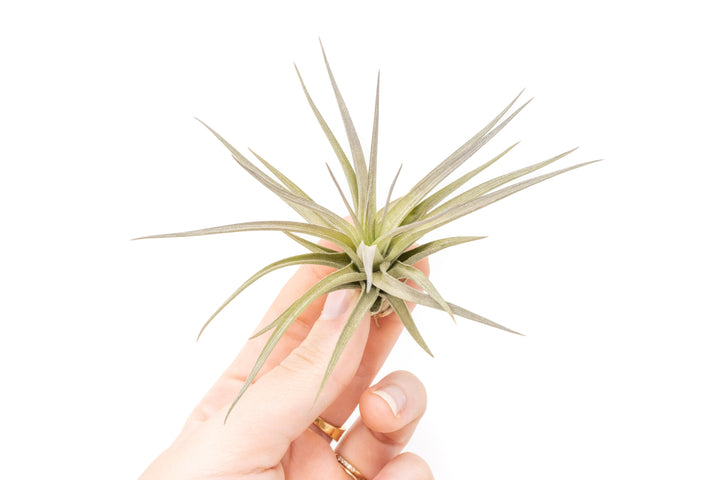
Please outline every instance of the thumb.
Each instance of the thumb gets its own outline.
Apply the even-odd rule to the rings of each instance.
[[[281,439],[290,442],[301,435],[319,414],[329,406],[352,380],[361,361],[369,330],[369,314],[365,315],[347,344],[333,371],[319,395],[318,392],[337,342],[359,297],[359,289],[346,289],[333,292],[328,295],[322,312],[303,342],[277,366],[258,380],[246,393],[238,407],[248,413],[244,415],[230,415],[229,422],[234,423],[233,418],[251,431],[263,431],[263,437],[273,444],[267,447],[280,447]],[[280,455],[285,453],[286,445]]]

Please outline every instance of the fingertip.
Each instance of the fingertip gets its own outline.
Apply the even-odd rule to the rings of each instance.
[[[407,401],[405,393],[402,389],[395,385],[390,384],[384,387],[379,388],[369,391],[373,394],[381,398],[385,404],[392,412],[393,416],[397,417],[400,412],[404,407]]]
[[[425,412],[427,404],[427,396],[425,388],[421,381],[412,373],[405,371],[399,371],[389,374],[374,386],[366,390],[360,398],[359,406],[362,419],[366,426],[376,432],[386,434],[403,431],[408,425],[414,425]]]

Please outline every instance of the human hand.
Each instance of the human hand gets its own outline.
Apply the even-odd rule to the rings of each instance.
[[[367,315],[351,339],[319,396],[317,392],[333,349],[358,293],[354,290],[340,290],[316,301],[303,312],[288,330],[270,355],[252,386],[242,396],[225,422],[226,414],[252,367],[269,334],[248,341],[238,356],[193,411],[177,439],[145,471],[139,480],[255,479],[259,480],[304,479],[347,480],[352,477],[339,463],[336,452],[349,462],[368,479],[379,480],[403,479],[428,480],[433,478],[430,469],[420,457],[409,453],[400,453],[411,437],[426,407],[425,391],[421,382],[409,372],[393,372],[373,387],[368,389],[404,327],[394,313],[379,320],[378,328]],[[287,282],[256,331],[268,324],[306,290],[331,270],[325,267],[304,266]],[[318,416],[333,425],[342,425],[359,403],[360,417],[333,451],[330,438],[312,424]],[[425,260],[415,265],[427,274],[428,266]]]

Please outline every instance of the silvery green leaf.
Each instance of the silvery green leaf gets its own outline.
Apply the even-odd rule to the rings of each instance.
[[[307,195],[304,191],[288,178],[280,172],[280,171],[251,149],[248,149],[266,168],[272,172],[275,177],[283,183],[288,190],[294,194],[304,198],[308,200],[312,201],[309,195]]]
[[[433,358],[433,355],[418,329],[405,302],[401,299],[388,294],[385,298],[398,316],[405,328],[414,340]]]
[[[308,91],[297,67],[295,66],[296,71],[306,98],[316,118],[333,149],[340,163],[350,190],[354,205],[359,209],[358,190],[358,182],[352,166],[349,162],[345,153],[334,135],[317,108]]]
[[[316,396],[316,400],[326,383],[336,364],[349,341],[364,317],[369,314],[370,309],[377,298],[379,293],[377,289],[373,288],[361,294],[357,300],[345,324],[338,340],[332,354]]]
[[[455,197],[439,206],[435,211],[431,211],[429,215],[448,209],[451,207],[467,203],[503,185],[553,163],[578,149],[574,148],[570,150],[555,156],[549,159],[489,180]]]
[[[182,232],[154,235],[136,238],[135,240],[164,238],[186,237],[217,234],[230,233],[246,231],[278,231],[296,233],[302,233],[331,241],[351,257],[353,261],[358,260],[352,240],[343,233],[328,227],[297,222],[283,221],[262,221],[258,222],[252,222],[240,223]]]
[[[305,265],[310,264],[321,265],[340,269],[346,266],[350,262],[350,258],[344,253],[336,252],[334,253],[313,253],[294,256],[283,259],[270,264],[260,270],[253,275],[238,288],[225,301],[212,315],[205,323],[198,334],[198,340],[203,332],[213,319],[231,302],[244,290],[256,281],[269,273],[284,267],[298,265]]]
[[[436,167],[411,189],[408,194],[395,205],[388,214],[388,221],[383,232],[392,229],[401,224],[406,216],[443,180],[505,127],[530,101],[522,105],[496,127],[497,123],[519,98],[520,93],[507,107],[484,128]]]
[[[368,188],[367,168],[359,139],[346,105],[337,84],[331,69],[326,55],[321,42],[321,48],[327,71],[336,99],[341,115],[349,143],[354,166],[354,170],[357,178],[358,196],[358,209],[360,210],[365,203],[365,198],[367,194]]]
[[[373,127],[368,172],[368,193],[366,199],[364,218],[365,222],[365,240],[370,243],[373,240],[375,228],[376,199],[377,165],[378,136],[379,114],[380,75],[378,71]]]
[[[391,247],[385,258],[396,258],[400,255],[416,241],[427,233],[463,216],[496,202],[504,198],[555,176],[599,161],[599,160],[583,163],[526,180],[485,195],[480,196],[469,202],[451,207],[426,218],[398,228],[394,230],[394,237],[391,242]],[[382,237],[377,240],[378,244],[386,239]]]
[[[353,271],[352,265],[348,265],[342,269],[328,275],[308,290],[308,292],[312,291],[316,292],[321,290],[314,288],[318,285],[323,285],[322,290],[323,293],[315,295],[314,299],[336,290],[355,288],[357,283],[365,279],[365,275],[361,273]],[[281,315],[272,322],[253,334],[250,339],[256,338],[274,329],[282,322],[283,316]]]
[[[384,292],[392,296],[420,305],[442,310],[442,308],[432,297],[413,288],[398,280],[386,273],[375,273],[373,280],[374,284]],[[519,334],[519,333],[456,305],[447,301],[447,303],[453,313],[464,318],[470,319],[480,323],[512,333]]]
[[[296,242],[307,249],[314,253],[336,253],[336,250],[331,249],[310,241],[286,231],[282,232]]]
[[[393,266],[387,273],[397,279],[405,278],[414,282],[432,298],[451,318],[455,322],[456,322],[453,314],[449,306],[442,297],[428,277],[420,270],[412,266],[399,262],[395,262]]]
[[[375,229],[376,236],[380,234],[384,229],[385,221],[388,212],[394,203],[390,201],[396,183],[400,173],[403,165],[401,164],[397,171],[389,188],[385,204],[385,206],[382,210],[381,214],[381,218],[379,222],[379,227]]]
[[[343,202],[354,225],[361,225],[361,224],[355,213],[346,198],[340,186],[329,165],[326,162],[326,166],[333,182],[335,184],[336,188],[340,195]]]
[[[464,243],[478,240],[486,238],[485,236],[461,236],[457,237],[453,237],[432,241],[405,251],[396,260],[412,266],[420,260],[440,251],[447,248]],[[385,266],[386,271],[390,266],[391,262],[389,260]]]
[[[444,199],[470,180],[500,159],[516,146],[520,143],[517,142],[489,161],[471,171],[435,193],[429,196],[417,205],[405,219],[402,223],[410,223],[415,221],[424,216],[428,211],[434,207]]]
[[[254,165],[221,136],[210,127],[203,122],[198,120],[201,123],[212,133],[216,136],[231,153],[234,159],[249,173],[267,188],[277,195],[304,217],[307,220],[312,223],[313,219],[320,219],[318,223],[337,228],[354,240],[359,240],[357,232],[346,220],[329,210],[308,199],[292,193],[268,176]]]
[[[339,284],[346,283],[348,278],[358,275],[351,272],[351,265],[332,273],[321,279],[291,305],[274,321],[267,327],[257,334],[253,338],[272,330],[271,334],[248,375],[243,386],[228,410],[225,421],[239,400],[252,383],[274,348],[287,330],[300,314],[304,310],[316,299],[326,294]]]

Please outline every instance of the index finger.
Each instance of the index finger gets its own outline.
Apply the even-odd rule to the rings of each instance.
[[[261,336],[248,340],[237,356],[203,398],[191,414],[188,423],[204,421],[232,401],[240,390],[266,342],[271,332],[267,332]],[[333,268],[319,265],[302,265],[282,288],[280,292],[254,331],[257,332],[268,325],[274,320],[314,284],[334,270]],[[288,329],[275,347],[258,374],[258,378],[277,365],[295,348],[303,341],[322,311],[326,296],[321,296],[310,304],[298,317]]]

